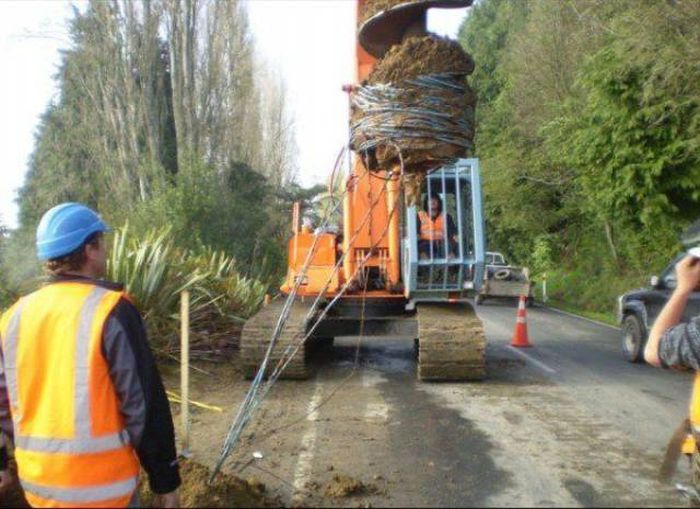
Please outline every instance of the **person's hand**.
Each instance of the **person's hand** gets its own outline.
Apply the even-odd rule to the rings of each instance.
[[[180,507],[180,499],[179,494],[177,490],[176,490],[169,493],[156,495],[154,499],[153,506],[157,508],[162,508],[167,509]]]
[[[0,470],[0,494],[5,493],[14,482],[14,476],[8,468],[4,470]]]
[[[693,256],[687,256],[676,264],[677,288],[678,291],[684,293],[690,293],[696,288],[700,282],[700,259]]]

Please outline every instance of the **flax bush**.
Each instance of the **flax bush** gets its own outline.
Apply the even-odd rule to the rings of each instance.
[[[179,348],[179,305],[181,292],[188,289],[190,297],[191,348],[195,357],[216,357],[227,349],[236,345],[241,325],[259,306],[269,286],[255,278],[242,276],[237,269],[235,260],[222,252],[204,248],[195,251],[177,247],[171,238],[170,228],[155,229],[138,238],[130,236],[129,227],[126,225],[115,232],[108,267],[108,279],[125,283],[126,290],[144,317],[152,346],[159,355],[172,355]]]

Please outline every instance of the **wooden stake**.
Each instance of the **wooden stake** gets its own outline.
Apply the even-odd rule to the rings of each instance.
[[[542,299],[544,303],[547,303],[548,299],[547,290],[547,275],[545,272],[543,275],[542,287],[542,291],[543,295],[542,294]]]
[[[182,453],[185,457],[189,455],[190,428],[189,409],[189,292],[186,290],[181,293],[181,396],[182,400],[181,407],[181,427],[183,436],[182,441]]]

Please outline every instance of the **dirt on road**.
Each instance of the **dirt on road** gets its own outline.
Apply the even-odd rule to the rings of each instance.
[[[283,506],[348,507],[383,506],[572,506],[683,505],[671,487],[660,485],[655,479],[660,454],[649,450],[631,435],[577,400],[577,391],[561,386],[504,347],[492,344],[487,353],[488,379],[481,383],[427,384],[418,382],[412,341],[364,341],[355,365],[356,340],[336,340],[336,346],[317,362],[317,375],[306,381],[280,381],[268,395],[223,471],[246,480],[256,479],[265,484],[265,495]],[[193,459],[207,466],[214,465],[232,418],[249,385],[232,366],[202,365],[211,375],[193,374],[192,399],[226,408],[224,414],[194,408],[192,445]],[[176,372],[165,377],[171,388],[177,387]],[[615,402],[599,401],[599,409]]]
[[[223,473],[217,476],[212,484],[208,484],[211,473],[210,469],[194,461],[184,460],[180,462],[180,472],[183,483],[180,489],[180,494],[182,507],[192,508],[201,507],[221,508],[236,507],[246,507],[257,508],[278,506],[277,502],[266,497],[264,484],[254,479],[244,480],[230,474]],[[141,504],[145,507],[152,507],[154,494],[147,487],[147,482],[143,482],[140,489]]]

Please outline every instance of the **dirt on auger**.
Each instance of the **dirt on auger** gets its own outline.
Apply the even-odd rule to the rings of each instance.
[[[408,204],[414,204],[417,200],[425,173],[437,167],[469,155],[473,146],[476,98],[465,77],[474,71],[474,61],[456,41],[434,35],[410,37],[389,49],[364,82],[351,111],[352,149],[365,153],[370,169],[384,169],[394,167],[403,161],[405,173],[404,188]]]
[[[410,3],[410,0],[368,0],[364,5],[364,7],[360,13],[359,19],[359,25],[363,24],[368,19],[380,12],[400,4]],[[413,3],[418,3],[422,0],[418,0]]]
[[[409,37],[400,44],[392,46],[376,65],[367,79],[367,83],[371,84],[386,83],[395,83],[425,75],[448,73],[467,76],[472,73],[475,65],[472,57],[464,51],[457,41],[431,34],[432,35]]]

